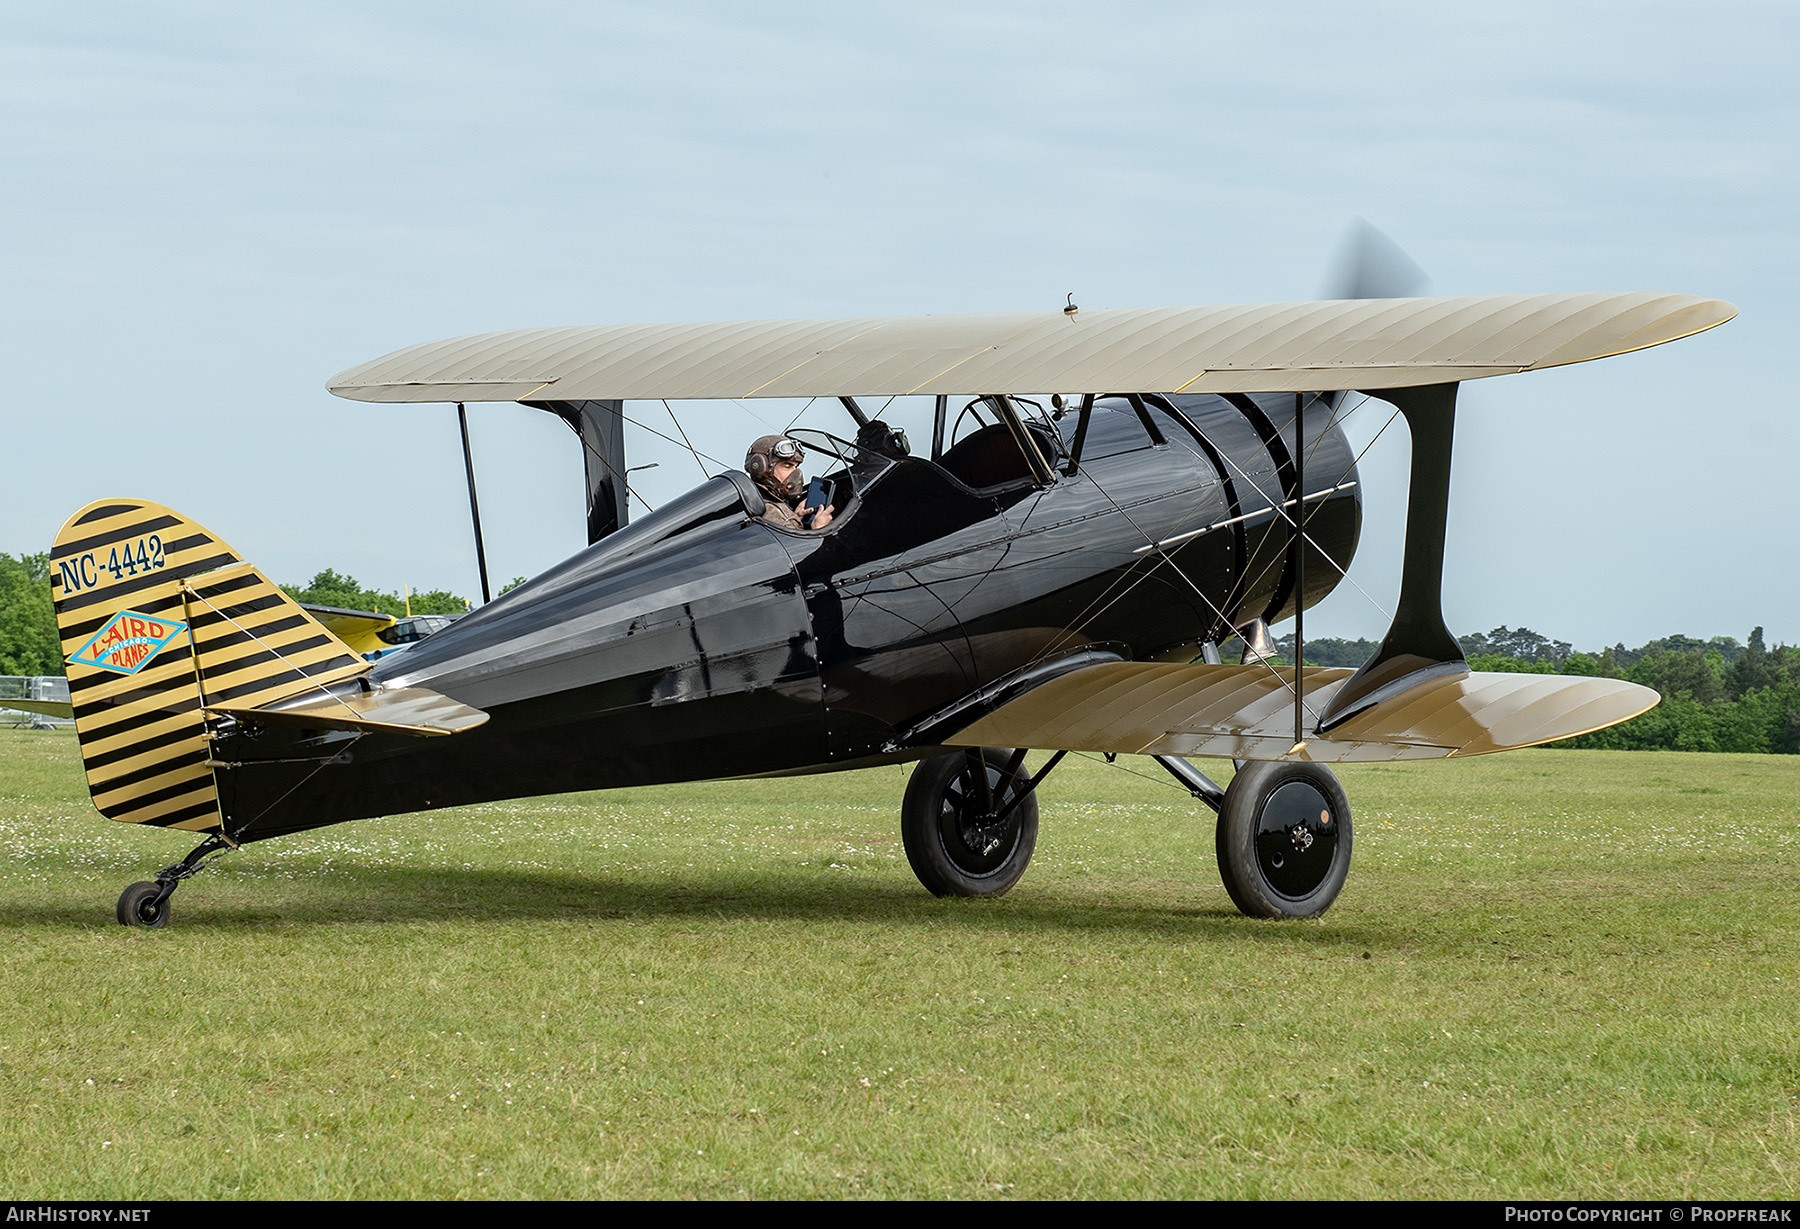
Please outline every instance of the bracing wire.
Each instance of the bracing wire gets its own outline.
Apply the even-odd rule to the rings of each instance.
[[[760,424],[773,430],[773,424],[752,408],[744,399],[732,398],[729,402],[735,407],[754,419]]]
[[[353,717],[361,719],[361,715],[345,701],[311,676],[303,667],[296,664],[284,655],[280,649],[264,640],[252,630],[243,626],[196,589],[184,584],[185,591],[217,614],[226,622],[270,653],[314,688],[345,709]],[[196,663],[198,666],[199,658],[196,651]]]
[[[1157,777],[1150,774],[1137,771],[1114,760],[1109,760],[1100,755],[1089,752],[1076,751],[1071,754],[1090,760],[1099,762],[1115,770],[1179,791],[1185,795],[1189,794],[1188,789],[1167,776]]]
[[[1156,553],[1159,562],[1167,563],[1190,589],[1199,597],[1221,622],[1229,625],[1230,619],[1205,592],[1168,553],[1164,545],[1155,541],[1096,480],[1095,487]],[[1320,547],[1318,543],[1305,533],[1304,525],[1310,514],[1305,510],[1306,492],[1298,492],[1296,514],[1290,517],[1285,510],[1286,500],[1272,498],[1226,454],[1221,454],[1250,486],[1270,502],[1272,510],[1295,528],[1304,543],[1309,544],[1347,580],[1348,571]],[[1098,596],[1073,622],[1070,631],[1051,645],[1046,653],[1061,647],[1076,630],[1083,628],[1094,618],[1121,599],[1134,588],[1155,573],[1156,567],[1145,570],[1113,594],[1111,590]],[[1390,415],[1389,419],[1331,486],[1339,485],[1391,424],[1394,416]],[[1291,694],[1296,693],[1295,685],[1284,679],[1273,665],[1265,660],[1259,663]],[[1341,415],[1334,406],[1327,427],[1334,426],[1367,401],[1366,397]],[[1322,431],[1307,453],[1306,458],[1311,459],[1324,439]],[[1379,612],[1383,608],[1352,579],[1352,583]],[[1296,441],[1302,444],[1301,419],[1296,417]],[[1314,710],[1301,699],[1309,713]],[[1264,576],[1273,565],[1265,565]],[[1088,480],[1094,481],[1091,471]]]
[[[1346,567],[1338,563],[1319,543],[1304,532],[1304,522],[1312,514],[1304,510],[1305,492],[1299,493],[1298,502],[1303,506],[1297,510],[1298,520],[1286,511],[1288,500],[1271,496],[1223,450],[1221,455],[1241,479],[1268,501],[1272,512],[1300,532],[1303,542],[1309,545],[1365,598],[1390,623],[1393,615],[1351,576]],[[1332,486],[1340,485],[1400,413],[1396,409],[1361,452],[1354,458]],[[1260,583],[1283,559],[1278,554],[1265,563],[1251,584]],[[1324,437],[1322,431],[1305,458],[1310,461]],[[1348,411],[1341,418],[1335,410],[1328,426],[1335,425],[1348,417]],[[1361,408],[1370,398],[1364,397],[1352,410]]]
[[[676,446],[685,448],[695,456],[725,468],[733,468],[717,458],[694,449],[691,444],[668,435],[640,421],[622,413],[624,421]]]
[[[1223,624],[1230,625],[1229,617],[1180,566],[1160,543],[1150,536],[1090,473],[1088,478],[1112,506],[1170,567],[1206,605]],[[1270,662],[1263,658],[1259,663],[1288,693],[1298,695],[1295,685],[1282,677],[1279,670]],[[1154,572],[1153,568],[1146,571],[1137,584]],[[1317,715],[1310,706],[1306,706],[1316,719]]]
[[[707,473],[705,464],[701,460],[702,454],[693,446],[679,420],[669,403],[667,399],[662,399],[662,404],[669,413],[677,431],[681,434],[683,443],[693,457],[701,472],[703,480],[712,477]]]
[[[591,445],[579,427],[565,418],[563,421],[576,433],[582,444],[585,455],[594,457],[606,471],[621,482],[628,494],[644,506],[646,511],[654,512],[654,506],[632,487],[629,478],[629,470],[622,472],[602,453]],[[632,421],[625,417],[621,411],[620,416],[623,421]]]
[[[818,398],[816,396],[808,399],[783,430],[781,434],[786,435],[807,411]]]

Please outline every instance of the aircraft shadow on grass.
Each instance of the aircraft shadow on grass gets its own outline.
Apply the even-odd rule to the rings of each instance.
[[[1048,931],[1095,932],[1180,937],[1215,933],[1236,939],[1292,941],[1299,937],[1365,947],[1372,937],[1356,926],[1334,925],[1331,931],[1269,927],[1246,931],[1229,899],[1159,906],[1117,899],[1085,895],[1011,895],[1002,902],[963,904],[921,896],[911,884],[847,877],[819,883],[771,875],[763,882],[695,870],[664,884],[636,878],[506,869],[398,868],[286,880],[256,874],[254,889],[237,877],[219,881],[211,898],[182,913],[182,927],[241,936],[247,928],[335,927],[432,921],[486,926],[516,921],[650,921],[691,917],[716,921],[862,922],[887,929],[964,930],[1023,938]],[[91,907],[0,903],[0,926],[91,930],[97,924]],[[253,895],[256,899],[235,903],[231,897]]]

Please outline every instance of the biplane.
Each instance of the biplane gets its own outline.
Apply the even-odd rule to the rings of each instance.
[[[391,615],[380,612],[335,607],[302,602],[301,608],[323,625],[326,630],[353,652],[371,660],[403,649],[446,627],[460,615],[445,614]]]
[[[1331,763],[1467,756],[1551,742],[1625,721],[1656,703],[1656,692],[1620,680],[1471,672],[1440,611],[1456,397],[1460,382],[1617,355],[1701,332],[1733,317],[1730,303],[1642,292],[1355,300],[1223,307],[537,329],[459,338],[406,348],[336,375],[329,391],[369,403],[514,401],[561,416],[581,440],[588,487],[586,548],[397,656],[365,662],[213,533],[161,503],[107,498],[76,512],[54,542],[53,591],[88,785],[102,815],[202,834],[186,860],[123,892],[116,915],[125,924],[163,926],[175,887],[223,849],[348,820],[523,796],[714,778],[768,777],[917,761],[898,809],[906,856],[924,887],[940,895],[999,895],[1020,881],[1037,843],[1037,789],[1068,752],[1150,756],[1217,814],[1218,869],[1235,905],[1254,917],[1315,917],[1338,896],[1352,859],[1352,812]],[[623,421],[631,402],[809,397],[843,415],[843,427],[792,429],[837,513],[824,531],[782,529],[765,516],[771,492],[731,468],[637,518],[627,518]],[[1337,414],[1349,390],[1389,403],[1411,431],[1410,484],[1399,601],[1378,651],[1355,671],[1273,662],[1267,628],[1293,618],[1301,663],[1303,614],[1339,584],[1362,530],[1358,463]],[[929,399],[932,437],[915,447],[872,409],[895,395]],[[1223,789],[1189,760],[1228,757],[1239,767]]]

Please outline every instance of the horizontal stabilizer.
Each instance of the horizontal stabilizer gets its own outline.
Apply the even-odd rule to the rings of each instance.
[[[6,709],[32,713],[43,716],[72,719],[74,715],[73,703],[65,701],[21,699],[0,699],[0,709]]]
[[[1311,735],[1297,748],[1293,738],[1292,667],[1116,662],[1097,664],[1051,679],[944,739],[944,744],[1315,762],[1385,761],[1477,755],[1552,742],[1609,727],[1648,710],[1660,700],[1655,690],[1619,680],[1534,674],[1480,673],[1427,680],[1356,714],[1324,735]],[[1310,731],[1352,670],[1318,667],[1304,672],[1305,725]]]
[[[421,736],[440,736],[458,733],[487,722],[488,714],[425,688],[399,688],[340,696],[321,692],[271,708],[238,707],[226,704],[212,706],[214,710],[264,723],[303,727],[371,731],[382,730]]]

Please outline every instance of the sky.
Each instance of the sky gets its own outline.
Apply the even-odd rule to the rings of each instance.
[[[1346,230],[1362,217],[1404,246],[1440,294],[1608,290],[1676,291],[1732,300],[1741,316],[1713,332],[1632,356],[1465,385],[1460,403],[1445,585],[1445,616],[1459,634],[1521,624],[1584,649],[1677,633],[1800,642],[1791,473],[1800,440],[1785,363],[1799,334],[1800,7],[1787,3],[1232,4],[1152,3],[319,3],[97,3],[0,7],[0,552],[42,551],[76,508],[106,496],[150,497],[194,516],[283,583],[332,567],[376,588],[479,590],[453,409],[344,402],[324,391],[331,374],[404,345],[461,334],[544,325],[1056,309],[1259,302],[1320,297]],[[488,557],[496,583],[540,571],[583,546],[582,466],[573,435],[549,415],[511,405],[470,406]],[[1307,636],[1379,636],[1397,589],[1407,446],[1397,425],[1366,454],[1364,539],[1347,585],[1307,618]],[[700,468],[639,432],[628,436],[639,491],[652,503],[700,479]],[[682,421],[705,452],[732,459],[762,426],[727,406]],[[1345,424],[1360,447],[1387,418],[1374,403]]]

